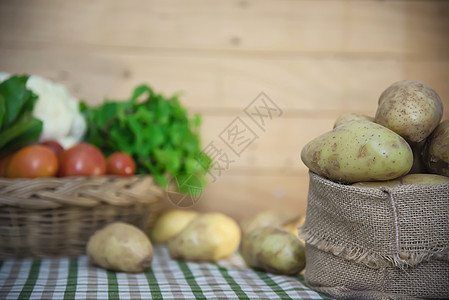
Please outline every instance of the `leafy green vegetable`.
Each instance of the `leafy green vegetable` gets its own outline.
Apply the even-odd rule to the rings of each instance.
[[[14,151],[37,140],[42,131],[43,125],[41,121],[33,117],[32,114],[35,102],[39,97],[26,87],[26,83],[29,77],[25,75],[21,76],[13,76],[0,83],[0,156]]]
[[[85,116],[88,129],[84,140],[97,146],[107,155],[117,151],[123,151],[133,156],[136,162],[136,174],[151,174],[160,185],[167,186],[169,180],[175,178],[180,192],[192,194],[192,186],[198,189],[202,189],[206,183],[205,177],[211,166],[212,160],[200,149],[200,135],[199,130],[201,123],[201,117],[197,115],[190,119],[186,110],[179,101],[177,96],[167,98],[162,95],[154,93],[148,85],[140,85],[134,89],[131,98],[125,101],[113,101],[106,99],[104,103],[97,107],[90,107],[84,102],[80,102],[80,109]]]

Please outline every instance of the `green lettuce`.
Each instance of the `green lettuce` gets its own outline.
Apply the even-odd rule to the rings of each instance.
[[[25,86],[29,76],[25,75],[21,76],[13,76],[0,83],[0,156],[10,153],[24,146],[34,142],[38,139],[42,131],[43,123],[38,119],[32,116],[34,105],[39,97]]]
[[[148,85],[142,85],[135,88],[129,100],[116,101],[107,99],[97,107],[89,107],[84,101],[79,104],[87,122],[87,129],[85,141],[95,145],[101,149],[106,156],[116,151],[122,151],[131,155],[136,162],[136,174],[151,174],[160,186],[167,186],[171,179],[175,179],[178,184],[178,188],[181,193],[192,194],[203,188],[206,183],[206,175],[210,168],[212,161],[201,149],[200,134],[201,116],[197,114],[189,118],[187,111],[181,104],[177,96],[168,98],[156,93]],[[198,189],[191,189],[192,185]]]

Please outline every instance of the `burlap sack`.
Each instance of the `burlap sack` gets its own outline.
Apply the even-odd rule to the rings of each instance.
[[[371,189],[339,184],[310,173],[310,178],[306,222],[299,230],[300,234],[306,241],[306,264],[305,281],[309,287],[339,299],[382,299],[449,298],[449,183],[433,185],[406,185],[393,188]]]

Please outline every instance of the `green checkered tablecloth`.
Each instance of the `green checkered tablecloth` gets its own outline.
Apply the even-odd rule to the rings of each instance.
[[[166,248],[162,246],[155,246],[154,251],[154,259],[151,267],[147,272],[134,274],[107,271],[90,264],[86,256],[82,256],[75,258],[56,258],[36,260],[30,259],[11,259],[0,261],[0,299],[151,299],[190,299],[194,298],[203,299],[315,299],[327,299],[321,295],[309,289],[304,285],[302,277],[278,276],[252,270],[246,267],[240,255],[236,254],[228,259],[210,263],[199,263],[176,261],[171,259]]]

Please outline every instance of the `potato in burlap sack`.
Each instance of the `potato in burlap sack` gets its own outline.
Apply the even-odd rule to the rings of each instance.
[[[305,281],[309,287],[339,299],[384,299],[449,298],[449,183],[431,185],[413,184],[381,189],[351,186],[336,183],[310,172],[310,178],[306,222],[299,230],[301,235],[306,241],[306,264]]]

